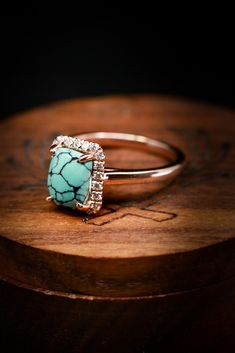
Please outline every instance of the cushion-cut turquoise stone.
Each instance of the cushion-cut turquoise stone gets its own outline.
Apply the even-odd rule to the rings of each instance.
[[[86,204],[90,190],[92,167],[93,162],[89,161],[84,163],[80,163],[76,160],[83,154],[81,152],[62,147],[57,149],[51,160],[49,168],[48,179],[47,181],[49,193],[53,199],[56,204],[72,208],[76,208],[76,202],[78,201],[83,204]]]

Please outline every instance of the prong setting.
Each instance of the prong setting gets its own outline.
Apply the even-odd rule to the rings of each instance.
[[[94,160],[94,158],[92,154],[85,154],[81,156],[78,160],[79,163],[84,163],[91,160]]]
[[[76,205],[76,209],[81,211],[85,211],[89,210],[90,206],[90,202],[86,204],[83,204],[77,201]]]

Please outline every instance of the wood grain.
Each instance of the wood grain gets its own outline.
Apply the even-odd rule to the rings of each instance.
[[[235,154],[234,150],[235,116],[233,111],[170,97],[161,97],[149,95],[72,100],[53,104],[14,116],[1,122],[0,199],[0,277],[10,281],[17,281],[26,287],[62,292],[67,294],[103,297],[134,297],[155,296],[198,289],[227,280],[235,275],[235,214],[234,210],[235,188]],[[106,190],[106,200],[102,213],[97,217],[87,217],[82,214],[60,208],[46,202],[47,191],[46,182],[49,159],[48,149],[53,137],[59,134],[68,134],[90,130],[119,131],[141,134],[167,141],[183,149],[187,155],[188,163],[182,175],[165,188],[159,191],[156,185],[142,189],[115,187]],[[116,165],[125,167],[151,165],[152,157],[135,152],[126,160],[126,150],[109,151],[109,159]]]

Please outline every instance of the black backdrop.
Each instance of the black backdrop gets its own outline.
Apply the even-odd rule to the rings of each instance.
[[[64,21],[49,17],[35,20],[31,17],[13,17],[2,17],[1,24],[1,85],[3,90],[0,116],[5,117],[31,107],[67,98],[110,94],[139,93],[155,93],[185,96],[215,104],[225,105],[235,108],[234,63],[232,32],[211,29],[205,33],[197,30],[190,32],[186,27],[179,31],[175,27],[166,33],[166,28],[157,28],[152,21],[138,22],[126,26],[125,20],[119,19],[118,25],[112,23],[112,20],[106,21],[83,18]]]

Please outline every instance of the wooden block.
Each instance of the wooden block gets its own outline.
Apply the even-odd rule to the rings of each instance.
[[[16,115],[1,122],[1,148],[0,175],[1,179],[0,216],[0,277],[7,282],[43,293],[80,301],[93,300],[120,301],[159,300],[177,295],[181,296],[217,286],[230,280],[235,274],[235,214],[234,210],[235,188],[235,155],[233,145],[235,126],[235,115],[233,111],[170,97],[161,97],[153,95],[133,96],[73,100],[56,103]],[[47,194],[46,180],[50,156],[48,150],[52,139],[57,135],[103,130],[141,134],[166,141],[183,149],[187,156],[188,163],[183,173],[172,183],[160,191],[156,185],[142,187],[111,187],[106,189],[105,205],[101,213],[94,217],[57,207],[45,201]],[[109,150],[107,164],[132,168],[154,165],[154,157],[135,151],[126,158],[126,150]],[[168,331],[171,309],[164,322]],[[147,333],[142,336],[144,342]],[[177,305],[177,299],[172,305]]]

